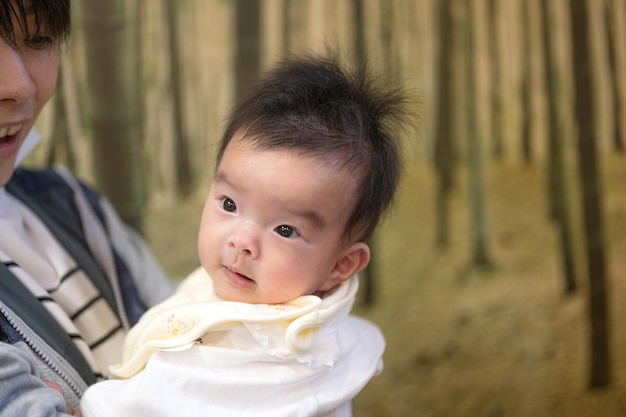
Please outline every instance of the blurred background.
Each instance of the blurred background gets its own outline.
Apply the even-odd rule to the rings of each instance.
[[[373,262],[362,277],[362,289],[355,312],[379,324],[387,337],[386,368],[355,400],[355,416],[486,416],[621,416],[626,414],[626,313],[625,309],[626,227],[626,0],[74,0],[72,39],[64,51],[58,92],[37,123],[44,142],[28,162],[32,167],[62,163],[106,194],[128,222],[143,232],[172,279],[180,279],[198,265],[195,244],[201,209],[214,169],[214,155],[228,111],[243,90],[283,55],[334,50],[348,66],[366,62],[415,92],[419,98],[420,133],[406,138],[406,170],[396,207],[372,240]]]

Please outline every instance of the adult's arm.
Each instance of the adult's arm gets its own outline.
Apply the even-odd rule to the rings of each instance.
[[[113,246],[118,254],[122,257],[130,270],[141,299],[149,306],[153,306],[172,294],[174,286],[172,282],[167,276],[147,246],[142,236],[122,221],[110,203],[106,198],[102,197],[100,202]]]
[[[33,417],[68,417],[65,401],[61,393],[50,387],[42,380],[37,364],[33,358],[18,348],[8,344],[0,343],[0,417],[28,416]]]
[[[80,182],[63,166],[58,166],[54,168],[74,191],[76,202],[84,228],[89,236],[87,236],[88,243],[95,255],[102,250],[103,242],[97,238],[96,229],[102,229],[100,222],[104,222],[109,241],[118,256],[122,258],[132,277],[139,296],[144,304],[149,307],[156,304],[164,299],[173,292],[173,285],[152,254],[141,235],[123,222],[109,201],[104,197],[91,188]]]

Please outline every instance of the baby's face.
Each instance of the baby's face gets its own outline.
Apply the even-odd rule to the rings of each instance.
[[[303,295],[331,289],[337,282],[331,278],[335,273],[336,265],[346,247],[343,237],[344,228],[351,211],[356,185],[353,179],[320,159],[296,154],[292,151],[255,149],[236,135],[225,150],[203,210],[198,240],[199,261],[213,279],[216,292],[225,300],[253,303],[281,303]]]

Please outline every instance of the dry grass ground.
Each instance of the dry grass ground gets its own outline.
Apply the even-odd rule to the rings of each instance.
[[[376,239],[376,303],[372,306],[357,305],[356,312],[382,326],[388,342],[385,358],[385,371],[371,382],[355,401],[355,417],[423,416],[428,417],[561,417],[626,416],[626,315],[625,306],[626,230],[626,159],[605,154],[603,164],[605,227],[609,247],[613,376],[609,388],[590,391],[587,387],[588,330],[585,281],[581,279],[579,292],[569,297],[563,295],[555,230],[546,220],[545,182],[542,168],[508,164],[489,167],[489,215],[491,268],[477,269],[469,266],[468,198],[462,185],[454,196],[451,215],[452,233],[449,247],[444,251],[434,245],[434,183],[430,169],[418,164],[410,167],[394,214],[380,229]],[[199,198],[170,209],[152,209],[146,230],[155,250],[170,273],[180,277],[196,265],[195,238],[202,202]]]

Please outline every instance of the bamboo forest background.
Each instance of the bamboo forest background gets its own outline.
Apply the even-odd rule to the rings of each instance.
[[[210,182],[213,152],[227,113],[237,94],[250,80],[285,54],[338,49],[349,63],[364,59],[414,88],[423,98],[421,136],[411,148],[413,158],[435,161],[442,126],[453,140],[454,159],[467,159],[467,126],[470,115],[483,152],[511,160],[528,160],[545,157],[550,127],[549,96],[554,88],[558,122],[563,138],[573,138],[574,100],[572,38],[568,1],[476,0],[226,0],[132,1],[101,5],[92,0],[74,1],[74,35],[62,67],[60,95],[48,107],[39,126],[45,139],[55,135],[69,140],[50,143],[36,158],[45,160],[64,159],[83,177],[91,178],[104,169],[110,175],[119,169],[121,149],[141,151],[140,160],[132,160],[135,175],[141,178],[141,191],[130,194],[144,202],[154,198],[174,199]],[[599,149],[622,148],[625,61],[623,0],[590,1],[588,13],[595,124],[594,138]],[[110,154],[104,149],[113,139],[107,130],[122,124],[135,130],[128,136],[133,145],[123,143]],[[104,132],[104,145],[91,138]],[[450,16],[441,16],[443,8],[449,9]],[[118,163],[112,170],[109,157]]]
[[[415,91],[420,100],[420,133],[407,138],[407,169],[396,209],[371,242],[375,258],[363,277],[363,292],[356,311],[381,325],[387,338],[386,369],[355,400],[355,416],[610,416],[626,414],[625,285],[626,187],[626,0],[128,0],[122,1],[74,0],[74,33],[62,59],[59,90],[37,124],[45,142],[28,162],[38,166],[61,162],[106,193],[127,221],[144,232],[169,273],[179,278],[195,266],[195,235],[203,199],[212,178],[216,146],[230,107],[256,76],[286,54],[335,50],[348,65],[365,61]]]

